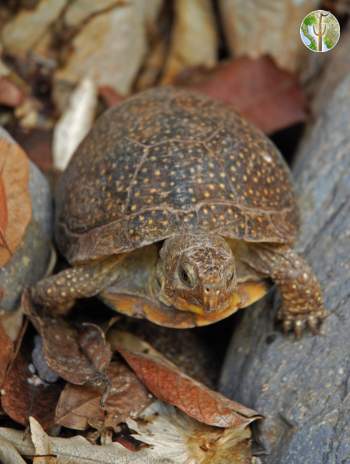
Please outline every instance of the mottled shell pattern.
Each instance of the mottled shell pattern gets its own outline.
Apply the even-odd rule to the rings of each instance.
[[[57,192],[56,237],[59,248],[71,263],[80,262],[133,250],[185,231],[211,231],[226,237],[256,242],[293,243],[298,229],[298,217],[296,203],[288,168],[273,143],[258,130],[245,121],[228,106],[203,96],[184,90],[165,87],[144,91],[104,113],[79,147],[59,183]]]

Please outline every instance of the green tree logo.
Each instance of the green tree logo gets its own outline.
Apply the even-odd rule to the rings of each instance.
[[[307,48],[315,52],[327,52],[334,48],[338,41],[340,36],[340,27],[337,18],[330,12],[323,10],[317,10],[309,13],[303,20],[300,27],[300,34],[302,41]]]

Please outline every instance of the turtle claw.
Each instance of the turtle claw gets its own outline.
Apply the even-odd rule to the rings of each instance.
[[[325,310],[321,310],[316,312],[301,314],[294,314],[290,312],[286,313],[281,311],[278,314],[278,319],[282,319],[283,332],[285,333],[294,332],[296,339],[300,339],[302,335],[306,328],[310,330],[313,335],[320,335],[320,328],[323,321],[328,315]]]

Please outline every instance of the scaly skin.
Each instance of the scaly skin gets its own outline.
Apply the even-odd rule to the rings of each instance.
[[[68,312],[77,299],[95,296],[117,278],[118,269],[125,255],[119,255],[76,266],[65,270],[44,279],[31,288],[30,292],[33,302],[54,311],[57,314],[64,314]]]
[[[319,327],[326,315],[320,285],[312,270],[305,260],[292,249],[287,246],[280,246],[265,244],[255,244],[250,249],[246,256],[241,256],[241,259],[257,271],[270,278],[275,282],[281,293],[282,299],[282,305],[278,313],[278,317],[282,322],[284,331],[287,332],[293,330],[296,336],[300,337],[304,329],[308,327],[314,335],[318,333]]]

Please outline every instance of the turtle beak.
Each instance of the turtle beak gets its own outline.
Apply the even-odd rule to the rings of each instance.
[[[230,301],[230,297],[227,293],[224,288],[218,288],[217,286],[205,285],[203,289],[203,295],[202,299],[203,303],[203,308],[206,313],[217,311],[220,311],[224,309],[229,305]]]

